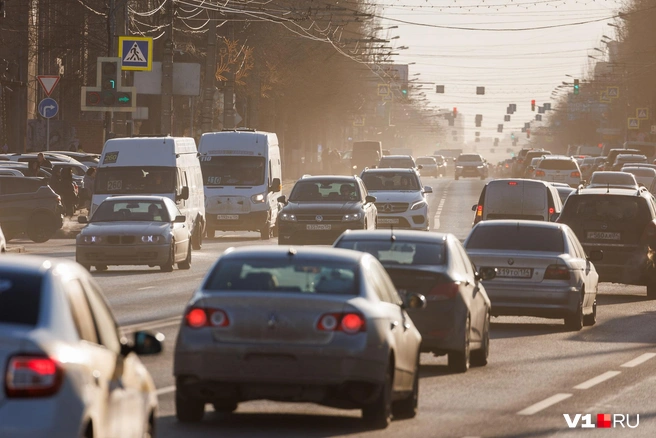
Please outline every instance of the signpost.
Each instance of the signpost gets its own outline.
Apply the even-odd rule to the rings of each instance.
[[[638,130],[639,128],[639,119],[637,118],[628,118],[628,129],[633,130]]]
[[[151,71],[152,67],[153,49],[153,37],[124,36],[119,36],[118,55],[122,61],[122,71]]]
[[[608,87],[606,91],[607,93],[608,98],[612,99],[615,98],[619,98],[619,88],[618,86],[614,86],[612,87]]]
[[[37,78],[45,94],[49,97],[58,83],[60,79],[60,75],[38,75]]]
[[[647,108],[637,108],[636,112],[637,116],[635,117],[639,120],[647,120],[649,117],[649,109]]]
[[[50,133],[50,119],[55,116],[58,112],[58,103],[53,99],[48,97],[44,99],[39,103],[38,108],[39,114],[46,119],[46,150],[49,151]]]
[[[378,93],[376,93],[380,96],[385,96],[389,94],[390,94],[390,86],[387,84],[378,84]]]

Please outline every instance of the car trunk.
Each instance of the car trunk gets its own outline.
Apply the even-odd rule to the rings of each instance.
[[[428,297],[431,291],[436,285],[453,281],[444,273],[434,271],[433,268],[423,269],[418,266],[411,268],[402,268],[385,266],[387,272],[394,284],[397,290],[402,297],[409,293],[418,293]]]
[[[22,351],[22,347],[24,343],[20,332],[9,329],[7,331],[4,327],[0,326],[0,389],[0,407],[7,396],[4,389],[5,385],[5,380],[7,375],[6,368],[9,358],[13,355]]]
[[[507,282],[519,282],[524,283],[528,282],[537,284],[543,281],[546,267],[553,264],[564,264],[559,258],[560,254],[551,252],[507,251],[492,250],[468,249],[467,251],[470,257],[479,270],[483,268],[497,268],[497,275],[495,279],[488,280],[484,283]]]

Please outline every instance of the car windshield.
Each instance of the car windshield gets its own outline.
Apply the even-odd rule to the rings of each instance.
[[[200,159],[204,185],[207,186],[252,186],[264,184],[265,176],[265,158],[253,156],[202,156]]]
[[[274,259],[270,258],[262,259],[231,259],[221,261],[210,275],[204,286],[205,290],[215,292],[241,291],[248,292],[274,292],[307,293],[333,295],[358,295],[358,269],[356,263],[336,262],[316,260],[293,259],[285,256]]]
[[[517,251],[540,251],[562,253],[564,250],[564,245],[562,232],[559,228],[527,226],[518,224],[498,224],[479,227],[473,230],[467,242],[466,249],[500,250]]]
[[[363,180],[368,191],[418,191],[420,187],[417,177],[407,172],[368,172],[363,175]]]
[[[595,172],[592,176],[590,183],[591,186],[597,185],[598,186],[611,185],[615,185],[634,186],[637,184],[634,175],[624,172],[615,172],[611,173],[601,172]]]
[[[410,168],[414,167],[414,162],[410,159],[400,159],[392,158],[388,159],[384,157],[380,162],[380,167],[391,168]]]
[[[176,169],[172,167],[159,167],[135,166],[133,167],[104,167],[98,169],[95,184],[95,194],[143,194],[172,193],[175,187]]]
[[[480,156],[478,155],[460,155],[457,160],[459,162],[481,162],[482,160]]]
[[[441,242],[432,242],[428,243],[416,242],[391,241],[387,239],[383,241],[341,239],[337,245],[340,248],[349,249],[368,253],[374,256],[384,265],[442,265],[446,263],[445,245]]]
[[[568,199],[567,205],[562,214],[564,219],[572,218],[578,221],[624,222],[629,221],[638,217],[649,217],[650,214],[646,203],[641,197],[633,196],[621,196],[615,195],[611,196],[597,195],[581,195]]]
[[[36,273],[31,275],[14,272],[4,267],[0,272],[0,324],[17,324],[31,326],[36,326],[38,321],[41,304],[41,299],[42,277]]]
[[[166,207],[162,201],[124,201],[104,200],[98,207],[91,218],[89,222],[112,222],[131,221],[164,222],[170,222],[169,214]]]
[[[620,155],[616,158],[616,162],[646,162],[647,160],[646,156],[642,155]]]
[[[295,185],[288,200],[296,202],[339,202],[358,201],[359,195],[355,181],[314,180],[310,181],[299,180]]]
[[[548,170],[576,170],[577,166],[575,162],[571,160],[567,159],[541,159],[540,163],[538,166],[539,169]]]
[[[638,177],[652,177],[656,176],[656,170],[649,168],[623,168],[622,171],[628,173],[630,173]]]
[[[426,164],[429,165],[433,165],[436,163],[434,159],[430,158],[419,158],[416,160],[417,164],[422,164],[422,165]]]

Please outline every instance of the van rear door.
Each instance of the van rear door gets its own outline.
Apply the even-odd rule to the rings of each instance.
[[[543,184],[537,184],[531,181],[519,180],[504,180],[495,182],[489,184],[483,209],[483,215],[485,220],[497,219],[508,219],[547,220],[547,206],[546,189]]]

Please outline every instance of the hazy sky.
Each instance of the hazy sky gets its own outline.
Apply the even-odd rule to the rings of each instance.
[[[554,102],[551,98],[552,89],[564,81],[571,82],[566,74],[582,78],[590,67],[589,55],[604,57],[596,48],[605,50],[606,46],[600,42],[603,34],[614,39],[615,29],[606,25],[615,21],[606,18],[615,15],[624,1],[615,0],[380,0],[378,14],[391,20],[383,20],[383,26],[399,26],[388,31],[388,37],[400,36],[393,41],[396,47],[409,46],[408,50],[396,50],[395,63],[417,63],[410,66],[410,79],[419,77],[418,82],[431,82],[422,87],[433,106],[451,109],[455,106],[466,118],[466,141],[472,142],[475,131],[481,131],[481,136],[506,136],[512,131],[519,133],[525,122],[534,120],[536,112],[531,112],[530,103],[534,98],[538,106],[545,102]],[[533,30],[503,31],[498,30],[566,25],[595,20],[600,20],[584,24]],[[509,103],[517,103],[517,110],[509,123],[503,120]],[[494,29],[498,31],[443,29],[428,26],[442,26],[481,29]],[[476,128],[473,121],[476,114],[483,114],[482,128]],[[485,96],[476,95],[476,86],[486,86]],[[435,85],[445,85],[445,94],[435,94]],[[496,134],[497,125],[504,123],[504,134]],[[420,23],[428,25],[407,24],[400,21]],[[541,123],[533,121],[532,126],[537,127]]]

